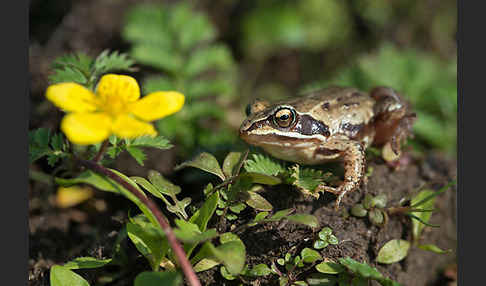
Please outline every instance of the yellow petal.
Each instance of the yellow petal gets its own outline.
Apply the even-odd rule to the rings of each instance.
[[[111,131],[112,121],[111,117],[104,113],[71,113],[64,117],[61,123],[61,129],[65,134],[69,140],[76,144],[83,145],[94,144],[102,142],[111,135]]]
[[[138,101],[132,104],[129,109],[131,113],[135,115],[139,118],[146,121],[151,121],[156,120],[174,113],[178,111],[183,107],[185,98],[183,94],[174,91],[170,91],[164,92],[160,91],[149,94]]]
[[[85,201],[93,196],[93,190],[88,187],[73,186],[69,187],[59,187],[56,198],[56,203],[59,207],[63,208],[67,208],[81,203]]]
[[[109,104],[109,101],[117,101],[122,100],[126,102],[133,102],[140,98],[140,89],[138,84],[135,79],[129,76],[124,75],[110,74],[105,74],[100,80],[98,84],[96,90],[96,94],[106,103],[104,104]]]
[[[94,93],[89,90],[81,85],[75,83],[69,82],[61,83],[49,86],[47,89],[46,94],[47,99],[54,103],[58,107],[66,111],[73,112],[88,112],[96,110],[97,107],[95,103],[96,99]]]
[[[116,118],[113,124],[112,129],[113,133],[117,135],[118,137],[123,138],[133,138],[145,135],[149,135],[153,136],[158,135],[152,124],[147,123],[134,118],[129,115],[121,115]]]

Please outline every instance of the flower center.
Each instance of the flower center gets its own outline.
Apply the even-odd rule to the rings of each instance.
[[[100,100],[100,104],[98,105],[100,110],[105,112],[114,117],[128,112],[128,102],[126,102],[122,96],[114,95],[108,95],[104,97],[106,98]]]

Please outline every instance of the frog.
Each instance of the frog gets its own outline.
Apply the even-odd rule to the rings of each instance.
[[[265,100],[256,99],[249,103],[246,109],[246,116],[239,129],[239,137],[251,145],[259,147],[272,156],[287,161],[305,165],[317,165],[332,161],[342,161],[344,166],[344,178],[339,186],[330,186],[323,183],[319,184],[315,190],[316,193],[329,192],[336,195],[335,209],[338,210],[341,202],[345,195],[359,188],[364,178],[366,165],[365,150],[371,146],[387,148],[399,158],[401,154],[401,147],[409,137],[413,137],[412,128],[416,115],[400,94],[390,87],[380,86],[373,88],[367,93],[352,87],[333,86],[326,88],[312,91],[293,98],[272,103]]]

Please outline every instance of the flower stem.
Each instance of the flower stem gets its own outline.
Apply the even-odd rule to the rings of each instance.
[[[135,188],[126,181],[110,170],[95,162],[94,161],[80,160],[81,164],[94,171],[108,177],[124,187],[133,194],[144,204],[148,207],[153,214],[164,231],[178,261],[182,270],[187,278],[189,285],[194,286],[199,286],[201,285],[198,278],[193,269],[182,247],[178,241],[167,220],[153,200],[143,195]]]
[[[96,163],[98,163],[102,158],[108,146],[109,142],[108,140],[105,140],[102,144],[100,148],[98,153],[97,154],[94,158],[93,161]]]

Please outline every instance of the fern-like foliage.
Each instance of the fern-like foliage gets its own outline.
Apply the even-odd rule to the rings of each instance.
[[[68,156],[67,149],[63,135],[59,133],[51,134],[50,130],[44,128],[40,128],[29,132],[29,163],[32,163],[37,160],[43,157],[47,156],[48,164],[53,167],[59,159],[64,158]]]
[[[245,161],[244,169],[248,172],[252,172],[259,173],[272,176],[276,176],[287,171],[284,166],[275,160],[265,155],[261,154],[252,154],[252,158]]]
[[[180,2],[169,5],[138,5],[128,14],[122,34],[123,38],[133,44],[130,53],[132,57],[142,64],[158,69],[157,75],[148,76],[144,81],[143,85],[145,92],[151,92],[157,90],[176,90],[184,93],[186,97],[186,102],[183,110],[157,123],[158,129],[172,139],[176,139],[187,151],[197,146],[210,147],[215,145],[232,143],[235,139],[233,132],[228,128],[224,122],[225,115],[224,108],[214,102],[224,102],[224,98],[234,95],[236,72],[235,64],[230,51],[226,46],[214,42],[217,35],[216,30],[205,14],[197,11],[188,2]]]
[[[102,75],[109,72],[120,71],[134,71],[133,65],[134,61],[125,54],[116,51],[112,52],[105,50],[95,59],[83,53],[70,54],[64,55],[56,59],[52,65],[53,73],[49,77],[49,82],[52,84],[63,82],[75,82],[88,87],[92,88],[94,84],[99,78]]]

